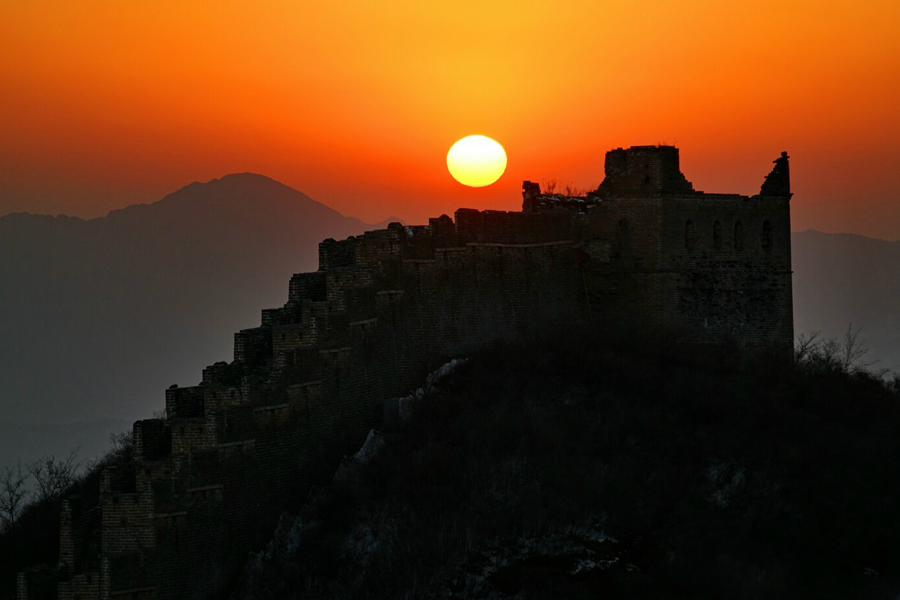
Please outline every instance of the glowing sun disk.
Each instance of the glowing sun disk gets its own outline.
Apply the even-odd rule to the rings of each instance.
[[[447,155],[447,163],[449,171],[456,180],[465,185],[473,187],[481,187],[489,185],[498,180],[504,172],[507,165],[507,156],[502,146],[493,139],[480,135],[472,135],[463,138],[453,144]]]

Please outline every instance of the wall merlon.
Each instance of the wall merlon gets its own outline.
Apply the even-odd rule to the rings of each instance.
[[[288,302],[284,307],[278,308],[263,309],[261,315],[261,326],[276,326],[286,324],[296,323],[300,317],[301,306],[299,302],[290,302],[290,297]]]
[[[339,269],[353,267],[356,263],[356,248],[360,241],[357,237],[353,237],[338,241],[330,238],[325,240],[319,244],[319,270],[327,272]]]
[[[429,226],[432,236],[437,239],[452,239],[456,234],[456,227],[452,218],[445,214],[444,214],[437,218],[429,218]]]
[[[133,426],[133,449],[135,460],[153,461],[166,457],[171,454],[171,437],[168,423],[161,419],[148,419],[135,422]]]
[[[267,327],[260,327],[242,330],[234,334],[234,360],[253,365],[257,364],[261,361],[271,356],[271,328]]]
[[[203,416],[204,412],[204,389],[200,386],[180,387],[172,386],[166,390],[165,394],[166,398],[166,414],[170,419],[175,418],[194,418]]]
[[[325,301],[325,272],[318,271],[310,273],[301,273],[293,275],[290,281],[289,290],[289,301],[300,302],[304,300],[319,301]]]

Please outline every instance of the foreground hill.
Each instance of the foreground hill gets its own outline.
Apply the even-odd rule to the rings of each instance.
[[[861,372],[847,372],[821,354],[797,363],[726,351],[700,359],[669,337],[630,332],[613,336],[569,334],[526,347],[498,347],[475,356],[413,407],[406,426],[371,436],[365,447],[296,517],[284,516],[272,542],[249,562],[235,599],[327,598],[896,598],[900,590],[900,390]]]
[[[291,273],[316,269],[318,242],[327,237],[343,238],[376,227],[342,215],[295,190],[261,175],[239,174],[204,183],[194,183],[153,204],[131,206],[94,220],[21,214],[0,217],[0,335],[0,413],[12,428],[24,421],[39,423],[143,418],[159,407],[165,388],[171,383],[190,384],[205,365],[230,357],[234,331],[259,324],[259,308],[283,304]],[[22,446],[7,447],[8,436],[0,430],[0,458],[22,452]],[[105,442],[107,423],[98,423],[98,439]]]
[[[870,351],[867,358],[880,361],[874,366],[900,371],[900,248],[900,243],[874,239],[852,234],[827,234],[815,231],[807,231],[792,234],[793,274],[795,332],[821,331],[827,338],[844,335],[850,323],[861,329],[860,336]]]

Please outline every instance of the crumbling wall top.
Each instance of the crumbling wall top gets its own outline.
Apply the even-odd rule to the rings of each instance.
[[[783,151],[780,157],[774,161],[774,166],[772,170],[766,177],[760,191],[760,196],[781,197],[791,197],[790,184],[789,157],[787,153]]]
[[[627,149],[618,148],[607,152],[605,160],[605,178],[595,193],[601,196],[629,195],[639,193],[691,194],[695,192],[692,185],[680,171],[679,149],[673,146],[634,146]]]

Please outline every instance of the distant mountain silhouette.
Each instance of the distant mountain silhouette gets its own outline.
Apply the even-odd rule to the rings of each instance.
[[[341,214],[287,186],[258,174],[233,174],[210,182],[191,184],[152,204],[130,206],[93,220],[14,213],[0,219],[0,421],[42,423],[146,418],[159,408],[168,384],[195,384],[202,367],[220,360],[231,360],[233,332],[258,325],[262,308],[281,305],[286,299],[290,274],[317,269],[317,244],[326,237],[342,238],[386,225],[369,225]]]
[[[828,234],[810,230],[792,234],[792,250],[795,333],[806,333],[820,330],[825,337],[842,337],[851,323],[854,329],[861,327],[860,339],[869,350],[866,360],[879,360],[872,368],[888,368],[900,373],[900,243],[874,239],[852,234]]]
[[[110,421],[127,422],[148,416],[160,407],[166,386],[194,384],[203,366],[231,358],[234,331],[259,324],[260,309],[284,303],[290,274],[317,269],[317,243],[326,237],[342,238],[387,224],[367,225],[354,218],[345,217],[296,190],[261,175],[235,174],[205,183],[193,183],[152,204],[131,206],[94,220],[13,213],[0,219],[0,410],[0,436],[23,423],[82,422],[82,430],[96,422],[99,440],[105,442]],[[819,330],[826,336],[841,336],[849,323],[862,327],[862,337],[881,366],[900,370],[900,244],[851,235],[809,231],[793,235],[795,332]],[[25,446],[0,443],[0,464],[15,459],[14,452],[33,458],[40,445],[37,434],[27,436]],[[46,429],[48,435],[59,436],[55,429]]]

